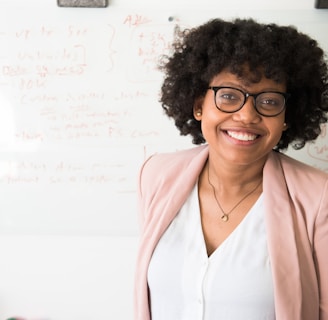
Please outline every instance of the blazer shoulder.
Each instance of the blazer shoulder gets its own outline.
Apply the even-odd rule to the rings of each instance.
[[[148,174],[161,173],[168,173],[171,171],[175,171],[179,168],[182,168],[186,166],[194,159],[198,156],[201,151],[205,149],[205,146],[200,146],[194,148],[182,150],[177,151],[168,153],[157,153],[150,156],[144,163],[142,167],[143,174],[150,173]]]
[[[284,171],[286,171],[290,174],[294,173],[294,174],[298,176],[299,175],[306,177],[311,177],[324,181],[328,180],[328,173],[321,170],[310,165],[295,159],[285,154],[277,153],[276,152],[277,157],[278,157],[282,167],[283,167]]]
[[[327,198],[328,177],[327,173],[314,167],[283,154],[277,153],[273,153],[276,160],[274,167],[271,167],[269,177],[273,178],[278,175],[284,180],[290,193],[294,196],[306,198],[310,201],[314,202],[314,199]]]
[[[147,159],[143,164],[140,170],[139,183],[141,190],[143,190],[148,187],[155,189],[158,185],[162,185],[165,183],[174,184],[174,182],[179,176],[185,174],[189,174],[187,169],[192,162],[202,162],[203,156],[207,157],[207,146],[199,146],[193,148],[167,153],[162,153],[154,154]]]

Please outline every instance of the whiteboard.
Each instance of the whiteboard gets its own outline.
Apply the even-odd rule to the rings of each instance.
[[[9,3],[0,10],[0,162],[0,234],[133,235],[137,234],[136,207],[136,187],[139,167],[147,156],[155,152],[172,151],[192,146],[190,137],[181,137],[171,121],[164,116],[158,100],[162,77],[157,68],[158,59],[162,54],[169,53],[175,24],[187,27],[198,25],[213,17],[213,11],[209,8],[200,14],[186,10],[180,12],[164,11],[156,13],[145,10],[133,11],[124,8],[88,9],[65,9],[56,7],[54,0],[54,6],[42,7],[42,14],[38,14],[36,6],[20,8]],[[328,11],[300,11],[291,16],[290,12],[276,11],[273,16],[271,10],[231,10],[220,10],[220,17],[251,16],[263,21],[293,24],[316,38],[324,49],[328,51],[327,26]],[[292,156],[328,172],[328,140],[325,127],[316,144],[311,144],[298,152],[288,151]]]

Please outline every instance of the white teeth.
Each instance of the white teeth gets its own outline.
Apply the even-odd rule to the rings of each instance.
[[[227,131],[228,135],[238,140],[245,141],[252,141],[256,139],[257,135],[248,133],[245,133],[233,131]]]

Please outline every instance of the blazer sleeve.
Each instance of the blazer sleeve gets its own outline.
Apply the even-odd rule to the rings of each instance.
[[[314,258],[316,266],[319,287],[320,307],[320,320],[328,320],[328,181],[326,181],[325,187],[323,191],[323,197],[322,197],[320,209],[315,222],[314,245]]]

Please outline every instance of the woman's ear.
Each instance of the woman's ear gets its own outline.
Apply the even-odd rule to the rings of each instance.
[[[201,98],[197,98],[194,104],[193,111],[194,117],[197,121],[201,121],[202,117],[202,107],[204,99],[203,97],[199,97]]]

